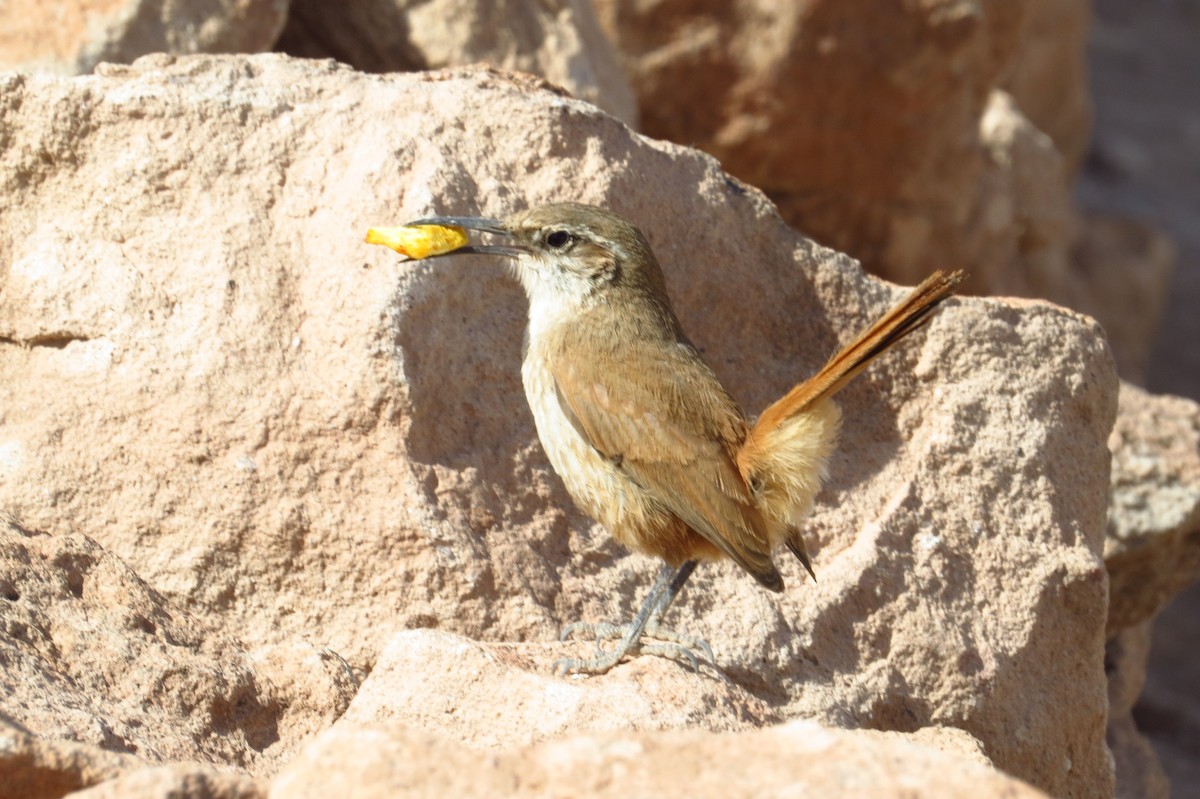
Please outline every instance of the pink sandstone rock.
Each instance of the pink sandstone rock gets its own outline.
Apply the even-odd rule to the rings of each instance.
[[[90,0],[83,3],[70,0],[8,0],[0,5],[0,69],[62,74],[90,73],[100,62],[127,62],[154,52],[190,53],[216,53],[259,52],[269,49],[281,32],[288,13],[288,0]]]
[[[94,746],[59,739],[39,737],[22,728],[12,718],[0,719],[0,773],[3,777],[0,795],[17,799],[57,799],[73,791],[110,780],[123,772],[144,765],[136,756],[106,751]]]
[[[654,564],[626,554],[572,508],[536,440],[517,377],[525,301],[499,265],[474,257],[411,264],[360,242],[365,227],[437,213],[501,213],[564,198],[609,206],[639,223],[658,253],[681,321],[735,397],[754,413],[808,373],[903,293],[788,228],[767,199],[694,150],[641,137],[594,108],[526,80],[483,71],[369,77],[327,64],[262,57],[149,58],[76,80],[0,75],[0,408],[0,504],[58,538],[84,530],[170,600],[254,648],[306,639],[368,673],[399,630],[425,626],[493,642],[551,641],[564,621],[626,617],[645,589]],[[951,300],[925,329],[844,391],[845,435],[806,533],[820,580],[814,584],[789,562],[785,595],[767,595],[729,564],[702,567],[667,621],[711,641],[722,675],[784,719],[811,718],[826,725],[906,731],[955,726],[976,737],[995,766],[1059,797],[1110,794],[1103,653],[1107,581],[1101,557],[1117,379],[1102,335],[1092,320],[1037,301]],[[599,680],[621,683],[649,668],[634,661]]]
[[[1122,384],[1119,399],[1119,415],[1108,442],[1113,454],[1112,496],[1104,554],[1111,580],[1108,631],[1110,637],[1150,619],[1200,576],[1200,405],[1186,398],[1152,395],[1130,384]]]
[[[1117,780],[1115,796],[1132,799],[1169,799],[1171,791],[1165,772],[1148,739],[1138,728],[1132,713],[1134,705],[1143,689],[1150,648],[1150,622],[1123,630],[1110,640],[1106,648],[1106,670],[1109,675],[1109,699],[1110,707],[1107,740],[1114,759]]]
[[[275,761],[292,753],[303,737],[326,727],[342,713],[356,685],[338,661],[327,664],[294,646],[269,646],[252,658],[227,636],[167,601],[135,575],[124,562],[79,533],[53,536],[31,531],[9,518],[0,521],[0,689],[0,717],[17,730],[45,741],[70,740],[150,761],[195,760],[269,770]],[[45,764],[29,773],[56,772],[83,787],[96,780],[87,774],[113,773],[111,757],[92,765],[86,750],[76,750],[80,768]],[[63,760],[51,749],[51,760]]]
[[[814,239],[858,258],[868,270],[893,280],[914,284],[934,268],[968,268],[970,292],[1045,298],[1094,315],[1105,325],[1123,376],[1136,381],[1144,376],[1173,261],[1169,240],[1154,227],[1110,215],[1093,221],[1077,207],[1073,188],[1091,132],[1091,106],[1084,63],[1090,8],[1088,0],[929,0],[880,6],[867,0],[797,0],[787,3],[696,3],[691,0],[596,0],[599,17],[614,40],[637,94],[645,133],[698,147],[716,156],[730,173],[767,191],[787,221]]]
[[[265,799],[267,792],[266,785],[243,774],[190,764],[174,764],[133,770],[110,780],[68,795],[67,799],[207,799]]]
[[[346,4],[333,4],[317,0],[292,0],[287,24],[276,49],[298,57],[331,57],[365,72],[417,71],[480,63],[507,70],[517,70],[540,76],[613,114],[632,126],[636,126],[637,107],[632,88],[619,64],[616,53],[600,27],[589,0],[566,0],[550,3],[539,0],[508,0],[502,4],[484,0],[359,0]]]
[[[303,799],[327,796],[351,790],[360,797],[490,796],[503,797],[584,796],[602,799],[632,796],[693,796],[698,798],[740,796],[867,796],[882,799],[919,796],[935,799],[991,797],[1010,799],[1044,799],[1047,795],[988,766],[911,741],[896,733],[828,729],[807,720],[755,732],[717,734],[700,731],[661,733],[616,732],[575,737],[522,748],[515,747],[484,757],[454,740],[398,726],[338,728],[317,738],[270,786],[269,799]]]

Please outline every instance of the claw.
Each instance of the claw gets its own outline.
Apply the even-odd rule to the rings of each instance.
[[[700,671],[700,661],[696,654],[686,647],[678,644],[668,643],[670,644],[643,644],[640,648],[641,653],[659,656],[674,660],[685,659],[695,673]]]
[[[560,640],[566,640],[573,635],[581,632],[595,639],[596,656],[588,659],[563,658],[553,664],[552,671],[557,677],[576,673],[601,674],[610,670],[625,657],[640,654],[659,656],[686,663],[698,672],[702,661],[696,651],[704,655],[704,661],[716,666],[711,646],[703,639],[684,635],[662,627],[658,623],[646,624],[636,639],[632,637],[638,632],[634,623],[624,624],[575,622],[565,626],[560,633]],[[614,649],[606,650],[603,643],[615,639],[620,639]]]
[[[584,631],[595,637],[597,656],[588,660],[563,659],[555,662],[551,668],[555,675],[577,673],[601,674],[608,671],[625,657],[641,653],[686,660],[698,672],[700,661],[691,649],[698,649],[705,653],[709,662],[715,664],[711,648],[706,641],[681,635],[659,627],[659,621],[698,563],[692,559],[675,568],[666,565],[661,569],[649,594],[632,622],[624,625],[577,623],[567,624],[560,633],[560,640],[565,640],[578,631]],[[616,638],[620,639],[612,650],[605,651],[601,642]],[[643,638],[655,639],[663,643],[642,643]]]
[[[595,626],[585,622],[580,621],[568,624],[561,629],[559,636],[559,641],[567,641],[571,635],[578,630],[588,628]]]
[[[566,676],[577,673],[597,675],[605,673],[618,663],[625,653],[618,649],[595,658],[585,659],[564,658],[555,662],[551,668],[555,676]]]
[[[715,658],[710,645],[705,639],[683,635],[671,630],[663,628],[657,625],[648,626],[643,635],[643,638],[651,638],[667,642],[687,650],[698,649],[704,654],[707,661],[715,665]]]

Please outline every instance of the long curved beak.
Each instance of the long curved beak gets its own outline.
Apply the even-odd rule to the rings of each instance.
[[[453,226],[511,238],[511,233],[499,220],[480,217],[437,216],[406,223],[406,227],[428,225]],[[526,248],[514,245],[469,245],[442,253],[432,254],[428,257],[439,257],[466,253],[492,255],[516,258],[529,252]]]

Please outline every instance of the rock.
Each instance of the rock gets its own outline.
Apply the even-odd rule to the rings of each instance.
[[[1017,51],[1002,82],[1005,90],[1016,98],[1017,104],[1037,129],[1048,135],[1063,158],[1071,175],[1078,174],[1088,147],[1092,126],[1093,111],[1088,83],[1087,45],[1092,13],[1090,0],[1042,0],[1028,5],[1018,40]]]
[[[1200,119],[1190,78],[1200,73],[1200,49],[1196,49],[1196,10],[1194,4],[1175,2],[1132,6],[1122,0],[1091,0],[1094,13],[1088,55],[1097,121],[1086,164],[1075,192],[1081,205],[1098,213],[1136,218],[1164,230],[1178,249],[1178,259],[1146,383],[1158,392],[1200,399],[1200,315],[1194,311],[1200,302],[1200,227],[1194,223],[1200,211]],[[1200,785],[1200,769],[1180,774],[1175,783]],[[1200,751],[1199,737],[1186,750]],[[1200,683],[1196,683],[1194,698],[1200,704]]]
[[[1108,642],[1106,649],[1106,670],[1109,676],[1109,715],[1107,740],[1115,762],[1117,799],[1170,799],[1170,787],[1165,773],[1149,741],[1138,729],[1132,713],[1134,705],[1142,691],[1150,649],[1150,623],[1146,622],[1121,632]]]
[[[1179,730],[1200,729],[1191,699],[1172,695],[1157,685],[1141,698],[1138,712],[1133,708],[1142,692],[1149,655],[1151,622],[1169,602],[1195,582],[1200,570],[1200,406],[1185,398],[1152,395],[1128,383],[1121,383],[1117,421],[1108,441],[1113,454],[1112,484],[1105,561],[1111,579],[1106,666],[1109,673],[1110,714],[1107,737],[1116,762],[1117,796],[1132,799],[1167,797],[1171,791],[1161,762],[1141,728],[1148,724],[1150,733],[1173,740],[1187,738]],[[1191,632],[1163,626],[1159,632],[1168,648],[1180,648],[1176,639],[1191,640]],[[1194,654],[1181,658],[1188,670],[1194,667]]]
[[[744,733],[677,732],[657,733],[617,732],[580,736],[482,756],[457,741],[399,726],[340,727],[321,736],[272,783],[270,799],[300,799],[332,795],[353,785],[356,796],[494,796],[501,797],[580,796],[609,797],[682,795],[708,797],[740,796],[784,796],[959,797],[1033,799],[1047,795],[986,765],[906,740],[902,734],[828,729],[813,722],[793,722],[773,729]]]
[[[987,168],[978,188],[980,211],[970,227],[979,251],[972,255],[972,272],[980,275],[976,282],[990,293],[1044,298],[1094,316],[1105,328],[1120,374],[1130,380],[1143,378],[1165,305],[1175,258],[1174,244],[1160,229],[1136,219],[1112,214],[1078,212],[1068,186],[1068,168],[1052,140],[1030,123],[1008,94],[995,92],[981,121],[980,138],[988,150]]]
[[[1094,212],[1082,216],[1080,232],[1071,252],[1073,275],[1070,288],[1062,296],[1062,302],[1095,317],[1105,329],[1120,373],[1127,380],[1138,383],[1144,380],[1164,313],[1177,257],[1175,244],[1161,229],[1135,218]]]
[[[257,668],[237,645],[188,613],[174,607],[137,577],[124,563],[82,534],[51,536],[28,531],[10,518],[0,525],[0,656],[6,664],[1,680],[0,713],[40,738],[78,741],[151,760],[194,759],[250,767],[287,751],[304,735],[330,723],[346,706],[322,708],[324,715],[298,700],[301,688],[271,689],[274,675]],[[299,682],[303,671],[294,667],[284,673]],[[280,740],[291,728],[299,728],[296,737]],[[78,770],[61,769],[73,780]]]
[[[980,137],[981,120],[1020,46],[1031,2],[938,0],[879,8],[868,1],[816,0],[779,4],[697,5],[686,0],[647,4],[629,0],[597,0],[597,13],[619,50],[637,94],[644,130],[653,136],[689,143],[715,155],[731,173],[765,190],[778,204],[786,220],[823,243],[856,256],[873,272],[910,284],[937,267],[971,266],[973,291],[992,292],[996,262],[1021,244],[1018,227],[997,231],[990,213],[1000,201],[1018,206],[1026,198],[990,196],[988,143]],[[1006,252],[996,256],[988,249],[1000,233]],[[1004,261],[1003,267],[1028,272],[1026,265]],[[1065,183],[1053,193],[1067,196]]]
[[[248,776],[196,765],[172,765],[131,771],[114,779],[69,795],[69,799],[177,799],[182,796],[191,799],[266,799],[266,788]]]
[[[1081,221],[1072,190],[1090,136],[1091,108],[1084,65],[1090,3],[1086,0],[1023,2],[929,0],[881,9],[864,0],[805,0],[793,3],[698,5],[687,0],[597,0],[598,14],[619,49],[638,96],[646,133],[699,147],[717,156],[731,173],[767,191],[787,221],[819,241],[861,259],[869,270],[898,282],[915,283],[935,268],[966,267],[970,292],[1044,298],[1094,315],[1106,325],[1122,374],[1137,381],[1145,372],[1151,338],[1163,313],[1163,294],[1173,255],[1164,235],[1124,217]]]
[[[291,640],[262,647],[249,653],[249,660],[271,699],[283,708],[275,732],[279,741],[269,749],[269,760],[256,770],[260,773],[271,771],[294,755],[300,744],[313,735],[323,730],[345,713],[360,687],[360,681],[353,669],[339,654],[327,648],[319,648],[305,640]]]
[[[1171,783],[1174,799],[1194,799],[1200,784],[1200,763],[1194,754],[1200,749],[1200,694],[1196,687],[1197,659],[1195,642],[1200,639],[1200,583],[1195,583],[1155,617],[1152,647],[1144,685],[1133,711],[1138,730],[1149,737]]]
[[[974,144],[974,128],[997,77],[1014,53],[1028,3],[928,2],[883,10],[842,0],[814,0],[769,6],[699,5],[682,0],[645,4],[627,0],[597,0],[597,13],[617,47],[635,88],[647,133],[674,141],[690,141],[719,158],[733,173],[771,193],[824,190],[843,205],[838,214],[854,209],[865,222],[877,202],[909,189],[914,170],[937,170],[949,177],[951,164],[977,174],[980,154]],[[885,31],[887,47],[878,46]]]
[[[10,523],[0,529],[0,555],[3,559],[3,633],[0,642],[7,667],[4,672],[3,709],[5,715],[41,737],[75,740],[153,759],[202,757],[243,764],[267,742],[250,743],[245,726],[269,729],[279,710],[261,705],[253,674],[233,645],[188,614],[173,608],[122,563],[89,538],[75,534],[52,536],[30,533]],[[228,734],[209,737],[217,728]]]
[[[62,74],[82,74],[92,71],[101,61],[127,63],[143,55],[156,52],[188,53],[259,52],[270,49],[283,28],[288,8],[288,0],[213,0],[182,2],[159,0],[116,0],[104,3],[44,2],[37,0],[10,0],[0,5],[0,69]]]
[[[780,723],[780,714],[765,702],[711,669],[697,675],[661,658],[640,658],[629,664],[621,680],[562,680],[550,675],[554,660],[570,654],[551,644],[487,644],[438,631],[412,630],[399,633],[392,639],[338,724],[352,727],[388,723],[436,733],[478,748],[510,748],[575,732],[703,728],[712,731],[749,730]],[[588,650],[580,647],[573,656],[586,658]]]
[[[1200,315],[1196,311],[1200,301],[1200,209],[1200,119],[1190,78],[1200,73],[1200,50],[1195,47],[1197,24],[1195,3],[1130,4],[1121,0],[1093,0],[1094,14],[1088,55],[1097,119],[1096,132],[1077,191],[1082,206],[1109,213],[1136,217],[1163,228],[1174,241],[1178,256],[1145,384],[1158,392],[1200,401]],[[1153,645],[1144,690],[1133,712],[1139,729],[1149,736],[1171,781],[1174,799],[1200,799],[1200,684],[1196,648],[1200,637],[1200,583],[1194,583],[1154,615]],[[1168,580],[1178,579],[1188,559],[1185,550],[1175,550],[1180,562],[1166,560]],[[1160,482],[1155,475],[1147,482],[1170,489],[1177,497],[1183,486]],[[1159,575],[1151,575],[1150,591],[1164,587]],[[1176,425],[1181,418],[1169,413],[1168,426]],[[1166,457],[1159,464],[1172,469]],[[1194,463],[1194,453],[1183,456]]]
[[[1122,383],[1117,420],[1108,442],[1113,455],[1111,500],[1104,559],[1110,576],[1110,601],[1107,628],[1110,637],[1152,618],[1161,608],[1200,576],[1200,405],[1184,398],[1152,395],[1130,384]]]
[[[125,770],[137,768],[142,762],[133,755],[112,752],[90,745],[39,737],[14,724],[13,719],[5,718],[0,723],[0,773],[5,777],[0,795],[17,799],[57,799],[71,792],[114,778]]]
[[[590,654],[588,646],[579,646],[572,652],[548,643],[483,643],[439,631],[409,630],[394,636],[344,715],[337,722],[338,729],[385,726],[415,729],[453,739],[473,748],[493,750],[511,749],[580,732],[597,733],[627,730],[707,730],[711,732],[734,732],[778,725],[781,720],[775,709],[706,664],[698,674],[661,658],[639,658],[624,666],[621,680],[574,679],[566,682],[550,675],[555,660],[565,655],[583,657]],[[904,737],[990,767],[979,741],[961,729],[927,726]]]
[[[565,621],[628,617],[648,585],[653,563],[627,555],[574,510],[538,446],[518,378],[525,300],[498,265],[474,258],[409,263],[360,241],[367,225],[405,221],[433,212],[499,214],[564,198],[609,206],[639,222],[657,251],[682,322],[737,399],[756,412],[806,374],[903,294],[787,228],[767,199],[694,150],[643,138],[589,105],[487,70],[370,77],[329,64],[261,57],[152,58],[83,79],[0,77],[0,253],[8,265],[0,309],[0,504],[57,533],[84,528],[174,602],[232,632],[249,648],[306,639],[368,673],[397,631],[420,626],[496,642],[551,641]],[[1037,302],[956,300],[842,394],[845,434],[806,534],[820,579],[815,585],[787,560],[788,592],[769,596],[729,564],[701,567],[666,622],[711,641],[722,673],[785,719],[811,717],[826,725],[901,730],[956,726],[976,737],[996,766],[1056,796],[1104,796],[1113,790],[1104,735],[1107,704],[1103,660],[1106,578],[1101,559],[1117,378],[1100,330],[1091,319]],[[624,664],[600,681],[629,681],[644,665]]]
[[[637,105],[631,85],[598,22],[589,0],[560,0],[551,4],[540,0],[511,0],[499,4],[482,0],[362,0],[350,4],[334,5],[318,0],[293,0],[287,23],[276,49],[289,54],[313,58],[332,57],[363,71],[375,73],[438,69],[480,62],[506,70],[517,70],[543,77],[580,98],[593,103],[634,127],[637,123]]]
[[[987,153],[974,200],[977,204],[970,224],[971,250],[970,270],[980,275],[976,282],[990,293],[1045,297],[1069,305],[1075,290],[1068,249],[1077,236],[1078,219],[1068,187],[1066,167],[1051,139],[1031,124],[1006,92],[993,92],[979,123],[979,138]]]

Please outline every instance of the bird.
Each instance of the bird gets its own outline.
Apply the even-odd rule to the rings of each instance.
[[[474,254],[502,257],[522,286],[530,304],[521,380],[544,452],[576,504],[627,548],[662,559],[663,565],[633,621],[623,625],[574,623],[563,629],[563,638],[583,630],[597,637],[595,657],[557,660],[553,670],[560,674],[603,674],[627,657],[645,653],[683,659],[698,669],[697,649],[714,662],[707,642],[667,630],[660,621],[700,562],[729,558],[767,590],[781,592],[785,584],[771,554],[783,546],[816,578],[800,529],[826,476],[842,421],[832,396],[877,357],[921,325],[963,280],[963,272],[934,272],[899,303],[831,357],[822,368],[751,419],[738,406],[682,328],[669,300],[662,268],[638,226],[611,210],[579,203],[555,203],[526,209],[504,219],[440,215],[417,220],[405,226],[433,231],[457,227],[456,244],[464,229],[501,238],[498,244],[466,244],[428,257]]]

